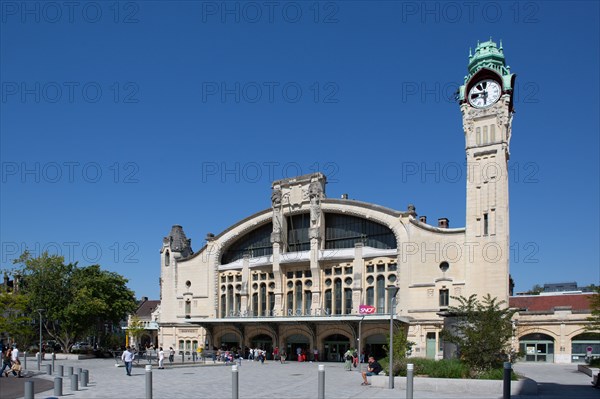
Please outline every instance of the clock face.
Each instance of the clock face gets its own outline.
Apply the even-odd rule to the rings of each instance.
[[[500,97],[501,93],[501,89],[499,84],[494,80],[490,79],[486,79],[479,82],[473,86],[469,92],[468,96],[468,100],[470,104],[474,107],[479,108],[484,108],[489,106],[495,103]]]

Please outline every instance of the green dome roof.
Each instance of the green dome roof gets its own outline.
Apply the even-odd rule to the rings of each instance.
[[[465,100],[465,92],[466,86],[470,79],[479,71],[484,68],[497,73],[503,84],[503,90],[512,90],[513,75],[510,71],[510,67],[506,64],[501,40],[499,48],[490,36],[490,41],[478,42],[473,54],[470,48],[469,53],[468,75],[464,76],[464,84],[460,87],[458,97],[461,101]]]

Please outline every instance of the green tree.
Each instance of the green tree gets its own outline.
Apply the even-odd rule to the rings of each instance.
[[[34,341],[35,331],[32,315],[28,310],[28,297],[20,293],[6,291],[8,292],[0,292],[0,332],[6,333],[12,340],[18,344],[21,349],[25,349]]]
[[[596,331],[594,332],[600,331],[600,286],[598,287],[594,287],[595,294],[589,297],[590,301],[591,315],[588,319],[588,323],[585,330],[592,331]]]
[[[499,301],[488,294],[483,299],[481,303],[474,294],[468,298],[462,297],[451,297],[458,301],[459,305],[448,308],[449,315],[456,317],[456,323],[450,328],[443,328],[442,333],[442,339],[457,345],[459,349],[460,357],[471,369],[472,376],[476,376],[481,373],[502,366],[502,362],[507,360],[510,352],[510,343],[513,333],[511,319],[515,312],[505,306],[505,301]]]
[[[38,257],[33,257],[26,251],[15,263],[22,263],[23,289],[29,298],[29,310],[44,309],[43,325],[48,334],[60,343],[65,350],[70,350],[73,344],[87,335],[95,332],[94,329],[105,322],[118,323],[136,308],[134,293],[125,286],[128,280],[116,273],[101,270],[100,266],[95,265],[79,268],[76,263],[65,264],[63,257],[44,253]]]
[[[145,330],[144,326],[139,317],[135,315],[133,315],[130,320],[127,330],[127,334],[134,338],[134,343],[129,344],[134,344],[140,349],[141,349],[139,340]]]
[[[542,292],[544,291],[544,287],[538,284],[535,284],[529,291],[525,292],[530,295],[538,295]]]

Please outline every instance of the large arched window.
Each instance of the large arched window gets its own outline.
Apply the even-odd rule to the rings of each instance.
[[[226,316],[226,296],[227,295],[223,294],[221,296],[221,318],[227,317]]]
[[[270,239],[273,228],[271,222],[268,223],[249,232],[244,235],[225,250],[221,259],[221,264],[227,264],[243,258],[244,254],[248,253],[250,257],[257,257],[271,255],[272,253],[272,246]]]
[[[328,249],[353,248],[356,243],[362,243],[366,246],[383,249],[388,249],[397,248],[397,244],[395,236],[391,229],[381,224],[362,218],[343,214],[327,213],[325,216],[326,231],[325,236],[325,247]]]
[[[293,314],[294,307],[293,306],[293,291],[289,290],[287,294],[287,307],[288,315]]]
[[[310,225],[310,216],[307,212],[302,214],[294,215],[287,218],[287,224],[288,228],[287,233],[287,244],[289,252],[293,252],[306,251],[310,249],[310,241],[308,232]]]
[[[227,315],[230,316],[233,314],[234,297],[233,294],[233,285],[228,285],[227,290]]]

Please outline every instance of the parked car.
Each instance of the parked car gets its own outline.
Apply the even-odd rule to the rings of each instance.
[[[92,349],[91,345],[85,342],[78,342],[72,346],[72,350],[76,350],[83,351],[90,350]]]

